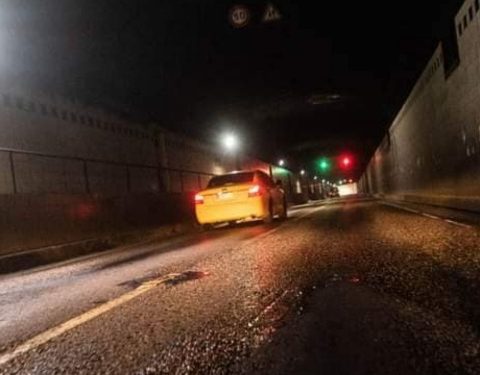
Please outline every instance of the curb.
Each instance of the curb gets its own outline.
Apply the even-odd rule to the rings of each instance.
[[[401,202],[425,205],[442,208],[464,211],[476,214],[480,214],[480,198],[474,197],[437,196],[416,195],[410,194],[374,194],[373,197],[394,202]]]
[[[118,235],[90,239],[29,250],[6,255],[0,257],[0,275],[4,275],[22,271],[32,270],[36,268],[70,260],[92,254],[98,254],[115,248],[120,246],[133,244],[147,241],[160,240],[183,234],[191,233],[197,230],[198,226],[193,223],[180,223],[178,224],[164,226],[154,229],[122,233]]]

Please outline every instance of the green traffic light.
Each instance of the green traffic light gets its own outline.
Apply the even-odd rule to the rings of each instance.
[[[323,172],[327,172],[330,168],[330,162],[327,158],[323,158],[319,160],[318,165],[321,171]]]

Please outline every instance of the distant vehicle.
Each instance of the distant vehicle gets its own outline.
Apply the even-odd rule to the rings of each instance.
[[[253,171],[241,171],[213,177],[209,182],[207,188],[195,195],[195,211],[198,222],[208,229],[212,224],[225,223],[235,223],[239,221],[258,220],[268,223],[276,216],[284,220],[287,216],[287,205],[285,193],[281,186],[281,182],[274,183],[270,176],[259,170]]]
[[[331,198],[340,197],[339,190],[337,187],[335,187],[330,190],[329,195]]]

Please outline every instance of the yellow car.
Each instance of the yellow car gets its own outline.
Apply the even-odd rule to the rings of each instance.
[[[275,216],[283,219],[287,217],[287,204],[285,195],[280,182],[275,184],[268,174],[258,170],[253,171],[241,171],[212,177],[206,189],[195,195],[195,211],[198,222],[206,227],[219,223],[234,223],[238,221],[257,220],[262,220],[267,223],[272,221]]]

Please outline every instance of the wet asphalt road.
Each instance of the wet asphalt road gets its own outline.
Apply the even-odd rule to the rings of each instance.
[[[0,365],[0,373],[37,374],[66,373],[156,374],[221,374],[232,373],[293,374],[480,374],[480,231],[477,226],[465,227],[382,204],[372,200],[348,199],[321,206],[306,207],[293,211],[288,221],[271,225],[249,225],[180,237],[163,242],[132,246],[80,261],[36,272],[0,278],[0,361],[26,340],[76,316],[85,316],[93,309],[106,306],[129,293],[141,292],[133,299],[111,307],[103,313]]]

